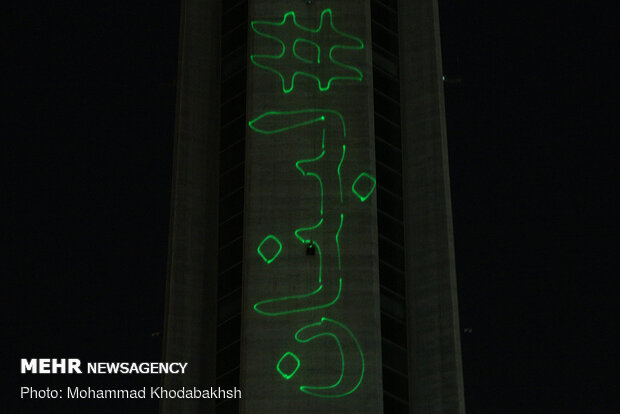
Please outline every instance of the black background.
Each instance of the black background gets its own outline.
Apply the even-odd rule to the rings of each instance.
[[[467,411],[471,413],[612,413],[617,406],[617,309],[615,196],[617,184],[613,147],[617,74],[609,57],[617,47],[612,12],[585,2],[520,3],[489,1],[465,2],[440,1],[452,193]],[[119,388],[158,385],[158,376],[19,376],[19,358],[76,357],[86,361],[158,361],[161,351],[174,122],[179,12],[178,1],[113,0],[104,2],[66,1],[12,4],[7,10],[11,30],[4,36],[3,61],[7,69],[2,150],[7,168],[2,193],[5,216],[3,273],[7,279],[3,361],[9,412],[30,413],[57,412],[156,412],[156,401],[18,401],[19,386],[88,385]]]

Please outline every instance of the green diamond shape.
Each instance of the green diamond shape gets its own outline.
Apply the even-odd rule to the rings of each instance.
[[[286,352],[280,359],[277,363],[276,368],[280,375],[287,380],[294,376],[300,366],[300,361],[298,357],[294,353],[290,352]],[[284,372],[281,366],[286,359],[291,359],[286,357],[292,357],[296,365],[294,369],[288,374]],[[289,363],[285,363],[289,367],[293,364]]]
[[[352,188],[352,192],[363,202],[367,200],[373,192],[376,186],[376,179],[372,176],[364,172],[363,171],[356,179],[353,183]],[[361,184],[357,184],[362,180]],[[361,194],[365,192],[365,195]]]
[[[261,258],[268,264],[272,263],[280,254],[282,250],[282,244],[276,236],[272,235],[267,235],[259,245],[257,251]],[[270,241],[266,247],[267,251],[266,253],[263,253],[263,246],[269,241]],[[268,259],[266,255],[269,251],[273,252],[272,256]]]

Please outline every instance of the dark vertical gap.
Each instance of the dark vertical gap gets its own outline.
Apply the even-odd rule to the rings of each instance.
[[[216,386],[224,389],[239,388],[241,323],[242,253],[244,190],[246,99],[247,80],[246,73],[248,1],[238,1],[222,0],[221,51],[220,63],[221,111],[220,156],[219,221],[217,339]],[[216,414],[235,414],[239,412],[238,399],[222,399],[216,406]]]
[[[398,18],[396,1],[372,0],[371,5],[373,62],[375,135],[375,148],[377,179],[377,214],[379,239],[381,332],[382,338],[382,367],[384,412],[389,413],[409,413],[409,385],[407,355],[407,322],[404,262],[404,242],[401,139],[399,55],[398,46]]]

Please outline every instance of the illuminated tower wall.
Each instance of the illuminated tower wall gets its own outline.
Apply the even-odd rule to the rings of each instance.
[[[167,400],[160,405],[163,413],[464,413],[437,13],[436,1],[345,0],[211,1],[185,0],[182,10],[177,122],[164,359],[189,361],[188,374],[162,378],[166,387],[241,387],[242,400]]]

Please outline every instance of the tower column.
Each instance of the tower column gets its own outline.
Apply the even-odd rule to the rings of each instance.
[[[420,414],[460,414],[464,413],[464,398],[461,362],[457,296],[446,133],[437,0],[399,0],[399,10],[401,89],[401,105],[403,160],[403,190],[405,214],[404,219],[406,256],[410,396],[411,413]]]
[[[165,318],[164,360],[188,362],[185,375],[165,375],[161,384],[170,389],[189,387],[207,388],[215,385],[217,286],[217,243],[218,215],[219,101],[220,0],[183,0],[181,9],[176,126],[175,132],[168,271]],[[163,399],[160,406],[161,413],[183,413],[214,412],[216,401],[207,399]]]

